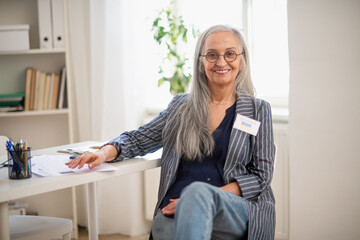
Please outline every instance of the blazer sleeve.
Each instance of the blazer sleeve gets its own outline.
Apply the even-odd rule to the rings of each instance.
[[[270,185],[272,179],[273,173],[273,168],[275,152],[275,148],[273,134],[272,117],[270,104],[264,101],[262,101],[257,113],[256,120],[261,122],[258,132],[255,138],[253,153],[249,156],[251,156],[251,160],[246,167],[247,173],[243,175],[234,176],[240,187],[243,197],[247,199],[254,199],[258,198],[261,193]]]
[[[149,153],[154,152],[159,149],[163,146],[162,139],[162,135],[163,129],[167,121],[169,113],[179,101],[180,96],[177,94],[169,104],[169,106],[150,122],[138,128],[137,130],[127,131],[123,133],[119,136],[113,139],[104,145],[109,144],[115,146],[119,153],[118,157],[114,160],[112,162],[123,160],[125,158],[132,158],[138,156],[143,156]]]

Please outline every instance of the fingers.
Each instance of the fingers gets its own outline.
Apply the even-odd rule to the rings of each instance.
[[[82,168],[85,164],[89,164],[89,168],[92,168],[101,164],[101,162],[97,161],[99,157],[99,156],[93,153],[89,152],[86,153],[78,157],[67,163],[66,164],[69,168],[73,168],[73,169],[77,167],[78,169]]]
[[[171,203],[165,207],[161,210],[164,215],[170,215],[175,214],[175,206],[172,206]]]
[[[176,204],[179,199],[170,199],[170,203],[161,210],[164,215],[170,215],[175,214],[176,210]]]

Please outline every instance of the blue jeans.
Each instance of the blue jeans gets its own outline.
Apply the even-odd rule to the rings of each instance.
[[[165,217],[159,209],[154,219],[152,229],[152,234],[155,240],[169,240],[173,239],[180,240],[225,239],[245,239],[247,234],[248,214],[248,208],[246,200],[243,198],[227,192],[206,183],[198,182],[194,182],[184,189],[178,202],[176,208],[175,219]]]

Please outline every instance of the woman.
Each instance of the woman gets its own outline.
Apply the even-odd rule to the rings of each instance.
[[[195,52],[194,70],[191,93],[175,96],[166,110],[162,111],[154,120],[136,130],[127,132],[112,140],[95,153],[87,153],[68,163],[71,168],[82,167],[87,163],[91,169],[107,161],[117,161],[149,153],[163,147],[161,177],[158,197],[152,229],[153,239],[273,239],[275,230],[275,200],[270,186],[273,170],[274,150],[271,110],[269,103],[253,97],[254,91],[250,75],[248,51],[242,36],[237,30],[225,25],[219,25],[208,28],[199,38]]]

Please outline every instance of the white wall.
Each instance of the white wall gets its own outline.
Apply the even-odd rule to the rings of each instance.
[[[359,147],[360,123],[360,0],[288,0],[288,7],[289,47],[290,57],[290,197],[290,240],[320,239],[360,239],[360,157],[358,151]]]
[[[135,3],[132,9],[124,8],[124,1],[106,0],[108,1],[82,0],[80,1],[69,1],[70,33],[70,43],[72,51],[72,62],[73,66],[76,102],[79,134],[77,140],[82,141],[92,140],[104,141],[117,136],[125,130],[135,129],[139,122],[139,114],[142,110],[137,89],[139,89],[138,82],[134,80],[134,72],[138,71],[135,65],[133,69],[124,69],[123,62],[128,60],[124,57],[135,47],[131,42],[125,42],[123,35],[128,34],[134,35],[136,29],[132,28],[131,22],[123,21],[134,13],[136,8]],[[100,233],[119,233],[132,236],[143,235],[149,231],[151,222],[145,220],[142,185],[143,181],[141,172],[109,180],[101,181],[97,183],[98,224]],[[84,194],[84,188],[77,188],[79,220],[79,224],[87,226],[87,218]]]

